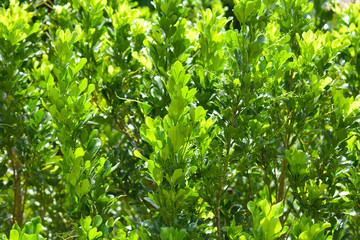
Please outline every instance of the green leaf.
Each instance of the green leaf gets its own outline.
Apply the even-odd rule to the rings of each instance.
[[[42,230],[41,220],[40,217],[37,217],[28,222],[24,225],[24,233],[29,234],[34,234],[38,235]]]
[[[134,151],[134,156],[141,159],[145,161],[150,161],[141,154],[138,150],[137,150]]]
[[[27,234],[23,234],[21,239],[24,240],[38,240],[38,236],[35,234],[28,234],[30,235]]]
[[[139,238],[138,234],[134,231],[132,231],[129,236],[128,239],[131,240],[138,240]]]
[[[20,235],[18,231],[14,229],[12,230],[10,230],[10,236],[9,240],[19,240],[20,239]]]
[[[183,170],[181,169],[176,169],[173,174],[171,178],[173,184],[175,184],[175,182],[176,182],[178,178],[182,177],[184,174],[183,175]]]
[[[247,207],[252,214],[254,214],[256,206],[255,202],[251,201],[250,200],[247,204]]]
[[[150,160],[148,160],[147,163],[147,167],[150,174],[153,175],[153,170],[154,172],[155,165],[154,161]]]
[[[102,236],[102,232],[98,232],[97,229],[98,228],[92,228],[89,232],[88,234],[89,240],[92,240],[98,238]]]
[[[195,166],[191,166],[191,167],[187,169],[186,176],[189,176],[193,174],[197,171],[197,167]]]
[[[111,217],[105,222],[107,223],[105,223],[108,228],[109,226],[109,228],[114,226],[115,221],[114,221],[113,217]]]
[[[178,131],[179,130],[178,127],[174,126],[169,129],[169,136],[171,140],[174,150],[174,152],[177,152],[185,142],[185,140],[183,134]]]
[[[75,74],[82,69],[87,62],[87,59],[85,58],[81,58],[79,62],[80,63],[77,63],[76,67],[73,72],[73,74]]]
[[[156,167],[153,170],[153,175],[154,179],[158,185],[160,185],[163,179],[163,177],[162,170]]]
[[[178,61],[176,61],[173,65],[170,71],[171,75],[172,76],[174,81],[176,85],[180,85],[181,87],[185,86],[186,82],[184,82],[185,78],[185,74],[182,63]]]
[[[90,232],[89,231],[91,228],[91,220],[92,220],[90,216],[87,216],[84,221],[83,223],[83,227],[86,232]]]
[[[87,79],[83,79],[80,83],[78,88],[79,90],[79,94],[83,92],[86,88],[88,84],[88,80]]]
[[[101,225],[102,221],[102,217],[99,215],[98,215],[94,217],[92,226],[95,227],[99,227]]]
[[[79,158],[84,156],[85,154],[84,150],[81,148],[77,148],[75,151],[74,156],[75,158]]]
[[[92,139],[89,143],[87,147],[87,151],[93,156],[98,152],[101,147],[101,140],[99,138],[96,138]]]
[[[88,179],[85,179],[81,181],[81,185],[79,194],[79,198],[83,198],[81,197],[83,196],[89,192],[90,188],[90,183]]]
[[[90,84],[88,85],[87,94],[91,95],[90,94],[95,90],[95,85],[94,84]]]
[[[48,67],[46,67],[44,71],[45,71],[45,78],[47,82],[47,84],[46,85],[48,90],[51,90],[54,86],[54,79],[50,74],[50,68]]]
[[[160,235],[161,239],[165,239],[182,240],[185,238],[186,234],[187,234],[185,229],[181,229],[180,231],[177,229],[172,227],[170,228],[166,227],[162,227],[161,229],[161,233]]]
[[[148,202],[157,209],[161,209],[160,208],[150,197],[146,197],[143,199],[146,200]],[[150,196],[150,193],[148,193],[149,195]]]
[[[151,176],[155,182],[159,185],[160,185],[163,179],[163,175],[161,170],[155,166],[155,162],[151,160],[148,160],[147,163],[148,170]]]
[[[190,116],[193,123],[201,122],[200,121],[204,118],[205,118],[206,114],[206,112],[202,106],[199,106],[195,109],[191,109],[190,112]]]

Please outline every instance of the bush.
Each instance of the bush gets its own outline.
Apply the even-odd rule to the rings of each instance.
[[[261,240],[284,239],[360,239],[359,203],[360,195],[359,152],[360,94],[360,2],[340,6],[329,1],[287,0],[184,1],[180,0],[153,0],[153,8],[127,0],[56,0],[52,1],[4,0],[0,9],[0,224],[2,239],[250,239]]]

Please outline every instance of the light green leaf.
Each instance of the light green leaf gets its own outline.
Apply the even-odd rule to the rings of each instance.
[[[195,109],[191,109],[190,112],[190,116],[193,122],[195,123],[199,122],[206,116],[206,112],[202,106],[199,106]]]
[[[169,136],[173,145],[174,151],[175,152],[177,152],[180,148],[185,142],[185,140],[183,134],[178,131],[178,127],[174,126],[169,129]]]
[[[20,236],[18,231],[14,229],[10,231],[10,236],[9,240],[19,240],[19,238]]]
[[[84,150],[80,147],[76,149],[74,154],[75,158],[83,157],[85,154]]]
[[[21,239],[24,240],[38,240],[38,236],[35,234],[26,234],[26,233],[22,235]]]
[[[132,231],[129,236],[128,239],[131,240],[138,240],[139,239],[138,234],[134,231]]]
[[[81,183],[80,194],[79,198],[80,196],[80,198],[86,194],[90,189],[89,186],[90,188],[90,183],[88,179],[84,179]]]
[[[83,92],[86,88],[88,84],[88,80],[86,78],[84,79],[80,82],[78,89],[79,89],[79,94]]]
[[[90,84],[88,85],[87,94],[90,95],[95,89],[95,85],[94,84]]]
[[[97,229],[98,228],[92,228],[89,232],[88,234],[89,240],[92,240],[102,236],[102,232],[98,232]]]
[[[87,61],[87,59],[85,58],[81,58],[79,62],[79,64],[78,62],[73,72],[73,74],[75,74],[83,68]]]
[[[147,163],[147,167],[150,174],[153,175],[153,171],[155,167],[155,165],[154,161],[150,160],[148,160]]]
[[[256,206],[255,202],[251,201],[249,201],[247,205],[247,207],[252,214],[253,214],[256,207]]]
[[[160,185],[163,179],[163,177],[162,170],[156,167],[153,170],[153,175],[154,179],[158,185]]]
[[[87,232],[90,230],[91,226],[91,220],[92,220],[90,216],[87,216],[84,221],[83,226],[84,230]]]
[[[138,150],[135,150],[134,152],[134,156],[141,159],[145,161],[148,161],[148,159],[143,156]]]

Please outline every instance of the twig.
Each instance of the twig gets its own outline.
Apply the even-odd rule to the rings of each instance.
[[[54,198],[59,191],[62,185],[63,184],[59,184],[56,190],[56,193],[52,196],[51,197],[48,202],[44,209],[43,210],[41,216],[40,216],[42,221],[44,221],[44,218],[47,211],[50,205],[51,204],[52,204]]]
[[[269,198],[271,206],[272,204],[272,196],[271,192],[270,181],[269,177],[267,173],[267,164],[265,162],[266,158],[265,160],[265,154],[264,156],[265,148],[262,152],[263,168],[264,168],[265,176],[268,188],[269,194]]]
[[[285,223],[287,219],[290,214],[291,211],[289,210],[286,215],[284,220],[284,224]],[[292,201],[292,206],[295,200],[295,196]]]
[[[24,194],[22,206],[21,211],[24,212],[26,200],[27,192],[28,188],[28,184],[29,174],[26,175],[24,190]]]
[[[117,129],[121,132],[125,134],[132,143],[135,149],[138,150],[139,150],[138,144],[136,140],[132,137],[128,131],[126,126],[120,121],[120,122],[118,121],[112,108],[112,114],[115,121],[119,128]],[[100,111],[105,114],[105,111],[102,110],[98,103],[96,97],[95,99],[95,103]],[[137,100],[132,100],[135,101]]]
[[[294,219],[292,220],[294,221],[291,221],[289,228],[287,232],[287,233],[283,234],[286,235],[284,234],[288,235],[284,238],[286,239],[288,236],[289,238],[290,232],[292,225],[295,221],[299,215],[301,210],[301,209],[300,207]]]

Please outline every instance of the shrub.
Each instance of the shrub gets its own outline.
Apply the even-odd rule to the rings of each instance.
[[[359,154],[360,146],[359,136],[360,2],[340,6],[329,1],[287,0],[184,1],[180,0],[153,0],[152,8],[127,0],[47,0],[43,1],[11,0],[1,2],[0,11],[0,225],[2,239],[252,239],[260,240],[287,239],[358,239],[360,234],[359,204],[360,194]]]

